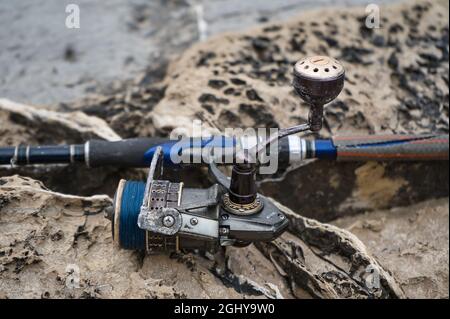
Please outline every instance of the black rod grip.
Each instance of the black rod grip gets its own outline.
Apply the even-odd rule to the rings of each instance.
[[[156,146],[171,141],[167,138],[131,138],[133,139],[128,139],[111,142],[112,141],[92,140],[88,141],[88,154],[86,154],[86,164],[90,167],[96,167],[109,165],[127,167],[147,167],[144,157],[145,152],[149,149]]]
[[[1,148],[0,149],[0,165],[7,165],[11,164],[11,160],[14,156],[16,147],[3,147]]]

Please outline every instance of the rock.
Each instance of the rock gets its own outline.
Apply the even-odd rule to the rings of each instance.
[[[208,85],[213,88],[218,89],[220,89],[226,86],[227,84],[227,82],[221,80],[217,80],[211,79],[213,80],[209,80]]]
[[[364,60],[364,56],[371,55],[373,55],[374,51],[370,49],[351,46],[347,46],[342,49],[342,53],[340,57],[341,60],[354,64],[370,65],[373,62],[365,61]]]
[[[227,298],[243,297],[232,288],[224,287],[219,279],[208,270],[212,266],[212,262],[193,254],[187,255],[195,266],[195,271],[191,271],[186,263],[186,259],[174,259],[169,256],[153,256],[142,259],[139,253],[117,249],[113,244],[109,221],[103,217],[104,211],[112,202],[109,197],[100,195],[88,197],[72,196],[50,191],[37,181],[18,175],[1,178],[0,195],[3,204],[0,209],[0,292],[7,298],[40,298],[43,294],[53,298],[204,298],[212,297]],[[55,233],[63,234],[59,240],[55,240]],[[86,211],[86,206],[91,210],[95,208],[95,212]]]
[[[251,298],[402,298],[406,296],[448,296],[448,269],[430,261],[430,272],[416,256],[448,262],[448,250],[442,249],[442,241],[448,243],[448,215],[430,214],[442,223],[433,227],[437,243],[436,253],[426,245],[422,234],[407,242],[394,242],[404,253],[401,257],[389,253],[389,235],[396,229],[400,235],[412,229],[394,221],[392,230],[386,231],[398,210],[387,211],[379,219],[376,213],[360,220],[358,213],[411,204],[440,197],[448,197],[448,163],[337,163],[313,161],[261,183],[263,192],[291,208],[282,207],[292,221],[289,231],[275,241],[241,248],[229,248],[206,258],[194,252],[170,256],[142,256],[135,252],[117,251],[112,246],[109,224],[101,215],[121,177],[144,180],[145,171],[110,168],[91,170],[78,167],[1,168],[0,184],[0,297],[61,297],[96,298],[125,297],[148,298],[188,298],[192,297]],[[191,129],[193,120],[200,118],[212,133],[228,127],[278,126],[284,127],[302,122],[307,118],[308,107],[299,100],[291,86],[293,63],[305,55],[326,54],[343,58],[347,74],[346,87],[339,97],[326,108],[325,137],[339,133],[363,134],[448,132],[448,3],[421,1],[420,11],[415,4],[406,3],[390,6],[383,11],[383,27],[369,32],[361,29],[362,8],[313,11],[283,24],[267,24],[252,30],[221,35],[193,46],[177,59],[157,72],[158,83],[153,82],[151,72],[139,76],[133,83],[119,83],[111,92],[74,103],[59,105],[59,112],[0,100],[0,143],[10,145],[21,143],[78,143],[90,138],[115,139],[121,137],[150,136],[167,136],[175,129]],[[302,216],[328,221],[347,215],[359,220],[362,239],[370,249],[349,232]],[[207,182],[201,171],[187,170],[173,177],[190,183],[204,186]],[[418,272],[405,275],[398,263],[411,255],[409,262]],[[45,182],[52,191],[32,179],[12,175],[17,173],[31,176]],[[80,290],[74,287],[80,270]],[[109,196],[84,197],[105,192]],[[369,238],[382,243],[375,248]],[[413,206],[410,212],[421,211],[420,207]],[[63,195],[57,191],[76,195]]]
[[[292,292],[284,276],[280,274],[275,265],[260,252],[254,245],[251,245],[243,249],[233,247],[227,248],[226,253],[227,262],[226,264],[229,271],[228,276],[224,276],[224,278],[229,284],[242,287],[239,289],[244,289],[241,284],[242,280],[238,280],[235,278],[250,278],[251,282],[250,287],[254,287],[253,289],[255,294],[259,292],[259,294],[271,298],[293,298]],[[272,287],[272,289],[267,289],[268,287]],[[233,273],[233,277],[229,275]],[[246,282],[249,285],[248,279]]]
[[[217,98],[215,95],[211,94],[202,94],[198,99],[199,102],[202,103],[222,104],[229,104],[229,100],[228,100],[224,98]]]
[[[104,121],[98,118],[88,116],[82,112],[63,113],[50,110],[17,103],[6,99],[0,99],[0,117],[4,123],[0,129],[0,144],[13,145],[20,143],[41,143],[50,141],[54,144],[64,142],[79,143],[88,139],[97,138],[111,141],[120,139],[120,136],[115,133]],[[34,127],[39,127],[39,130],[32,133]]]
[[[389,269],[398,280],[403,290],[408,298],[449,298],[449,259],[448,254],[449,232],[448,228],[449,218],[449,205],[448,198],[444,199],[427,201],[408,208],[396,208],[386,211],[377,211],[355,217],[347,217],[334,221],[334,225],[347,229],[356,235],[367,247],[368,251],[376,257],[383,265]],[[372,228],[375,222],[376,228]]]
[[[108,95],[94,95],[69,105],[60,106],[59,108],[63,110],[82,110],[84,113],[105,119],[111,127],[115,131],[123,138],[155,135],[152,118],[150,114],[155,104],[164,96],[165,86],[157,84],[149,87],[146,86],[149,81],[145,79],[150,77],[151,72],[145,75],[144,79],[137,78],[134,85],[130,87],[126,86],[125,90],[116,93],[117,89]]]
[[[294,295],[298,298],[302,298],[306,292],[310,297],[321,298],[403,298],[404,294],[396,279],[377,262],[367,251],[363,243],[355,236],[339,228],[302,217],[280,204],[275,202],[278,207],[286,214],[290,221],[289,229],[290,233],[286,233],[274,241],[266,243],[258,243],[257,247],[269,258],[277,264],[291,284]]]
[[[208,114],[208,125],[221,127],[220,115],[222,110],[232,111],[254,99],[256,95],[245,93],[256,91],[266,107],[275,117],[275,122],[285,126],[298,123],[298,119],[306,117],[307,109],[295,94],[290,85],[292,78],[292,64],[305,55],[318,54],[329,54],[342,59],[347,72],[346,89],[336,102],[342,102],[351,107],[340,116],[340,120],[328,123],[329,132],[321,133],[327,135],[339,132],[368,133],[414,133],[441,130],[442,126],[438,129],[439,116],[428,110],[436,108],[425,101],[418,104],[422,116],[430,120],[422,125],[411,125],[412,118],[400,108],[410,98],[417,99],[419,91],[425,97],[435,101],[441,109],[447,109],[445,97],[437,94],[446,82],[429,72],[424,76],[432,81],[426,84],[415,76],[421,67],[436,68],[438,74],[448,74],[448,65],[438,51],[427,52],[435,45],[445,52],[447,45],[441,45],[441,37],[428,36],[428,28],[432,24],[443,36],[448,28],[446,14],[440,3],[422,1],[429,8],[418,17],[411,4],[394,5],[385,10],[384,25],[382,29],[374,29],[370,37],[360,37],[361,15],[363,8],[345,8],[345,20],[339,13],[332,13],[336,17],[330,25],[327,10],[310,11],[308,15],[293,19],[281,28],[260,27],[247,32],[232,33],[212,38],[189,49],[177,60],[170,64],[165,82],[167,86],[166,94],[155,107],[153,115],[157,131],[168,131],[174,127],[174,122],[159,119],[169,119],[166,114],[170,112],[179,117],[198,118],[202,112],[201,101],[196,101],[196,97],[205,94],[214,94],[216,100],[227,99],[230,103],[218,105],[213,114]],[[212,78],[231,84],[223,87],[223,95],[209,90],[208,83]],[[383,44],[381,40],[396,35],[395,53]],[[408,47],[409,32],[415,25],[417,46]],[[208,64],[197,64],[198,57],[203,55],[208,52]],[[325,40],[323,35],[331,33],[338,44]],[[293,40],[297,43],[305,41],[299,48],[292,47]],[[238,121],[232,125],[238,127],[246,124]],[[420,67],[420,60],[427,64]],[[413,16],[414,23],[409,23]],[[256,111],[253,116],[259,116]],[[307,22],[314,21],[314,25]]]
[[[212,258],[204,258],[194,252],[144,257],[137,252],[118,249],[113,243],[110,222],[102,216],[113,201],[106,195],[86,197],[67,195],[48,190],[41,182],[17,175],[0,178],[0,292],[5,298],[116,298],[291,298],[315,297],[369,298],[403,297],[395,281],[374,259],[367,254],[364,246],[349,232],[301,217],[284,207],[279,206],[291,219],[291,234],[286,234],[272,243],[263,243],[242,248],[230,248],[219,252]],[[380,286],[376,288],[366,288],[368,267],[375,270],[380,277]]]
[[[84,143],[90,139],[119,140],[120,136],[113,131],[104,120],[94,116],[89,116],[80,111],[72,112],[58,112],[39,107],[16,103],[5,99],[0,99],[0,119],[2,123],[0,130],[0,145],[17,145],[21,144],[34,145],[42,144],[47,145],[51,144]],[[16,174],[26,175],[40,180],[51,186],[54,190],[71,194],[86,195],[101,193],[114,194],[118,181],[123,177],[139,179],[145,179],[145,171],[137,169],[122,169],[115,167],[109,167],[99,168],[94,171],[82,165],[37,165],[30,167],[23,167],[19,166],[11,167],[0,166],[0,176],[8,176]]]
[[[326,222],[342,216],[376,210],[409,205],[433,198],[448,197],[449,191],[448,177],[449,173],[448,162],[401,163],[397,162],[387,163],[372,162],[364,163],[315,161],[291,171],[275,181],[269,179],[261,181],[260,185],[264,194],[275,198],[281,203],[291,208],[295,208],[304,216],[317,219]]]

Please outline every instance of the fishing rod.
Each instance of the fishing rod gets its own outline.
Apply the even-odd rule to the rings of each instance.
[[[295,64],[293,85],[297,93],[310,107],[307,123],[280,130],[266,138],[257,136],[194,138],[175,140],[160,138],[137,138],[111,142],[92,139],[84,144],[66,145],[0,147],[0,165],[16,165],[82,163],[90,167],[109,165],[132,167],[150,167],[146,182],[120,180],[112,205],[105,216],[111,220],[114,241],[118,247],[156,253],[195,249],[213,251],[222,246],[245,246],[253,242],[273,240],[285,231],[288,221],[283,212],[269,199],[257,192],[256,177],[258,169],[265,165],[264,156],[268,149],[274,150],[278,164],[278,169],[298,164],[303,160],[313,158],[343,161],[394,160],[409,161],[448,160],[449,139],[446,134],[351,136],[337,136],[330,139],[305,139],[293,134],[308,132],[318,132],[322,129],[324,105],[335,99],[344,87],[345,71],[340,62],[330,57],[316,56],[300,60]],[[162,178],[163,167],[207,165],[215,183],[207,189],[185,187],[183,182],[175,183]],[[218,169],[219,164],[232,166],[231,178],[227,176]]]
[[[236,162],[235,154],[236,150],[250,149],[252,145],[261,143],[265,140],[253,135],[236,137],[214,136],[207,138],[185,138],[178,140],[172,140],[165,138],[134,138],[117,141],[90,140],[83,144],[34,146],[30,145],[21,145],[13,147],[0,147],[0,165],[6,165],[19,166],[41,164],[83,164],[89,167],[111,166],[130,167],[148,167],[150,163],[157,146],[161,146],[164,153],[164,164],[173,166],[208,165],[208,157],[202,155],[212,153],[218,154],[215,158],[216,164],[230,165]],[[449,142],[449,136],[444,134],[400,135],[388,135],[344,136],[336,136],[329,139],[307,139],[292,135],[280,139],[275,154],[278,158],[280,169],[298,165],[304,160],[311,159],[346,161],[392,160],[405,161],[448,160]]]

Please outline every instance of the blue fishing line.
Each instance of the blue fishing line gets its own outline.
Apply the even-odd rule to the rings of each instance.
[[[357,148],[381,147],[386,146],[386,147],[399,145],[400,144],[408,144],[408,143],[420,140],[425,140],[431,138],[427,136],[428,137],[420,138],[414,138],[399,140],[391,140],[376,142],[361,143],[352,145],[346,145],[346,147]]]
[[[122,248],[127,249],[140,250],[145,249],[145,231],[138,227],[137,222],[144,195],[145,187],[145,183],[136,181],[127,181],[124,186],[122,195],[119,228],[119,234],[120,244]]]

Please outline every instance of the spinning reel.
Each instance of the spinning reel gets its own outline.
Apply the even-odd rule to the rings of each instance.
[[[217,167],[212,158],[209,162],[209,170],[216,183],[208,189],[185,188],[183,183],[175,183],[162,179],[164,151],[159,145],[152,156],[147,182],[129,181],[121,180],[115,195],[112,213],[107,216],[112,220],[113,237],[118,246],[125,249],[143,250],[149,253],[171,252],[187,249],[214,250],[221,246],[244,246],[257,241],[271,241],[280,235],[288,225],[287,218],[269,199],[258,193],[255,180],[258,166],[258,155],[274,142],[286,136],[306,131],[318,132],[321,128],[323,119],[323,106],[336,98],[343,88],[345,73],[341,64],[332,58],[321,56],[316,56],[301,60],[295,64],[293,85],[299,96],[310,105],[308,123],[280,130],[253,149],[240,149],[236,151],[236,161],[233,165],[231,178],[224,175]],[[251,159],[252,150],[256,155],[255,160]]]

